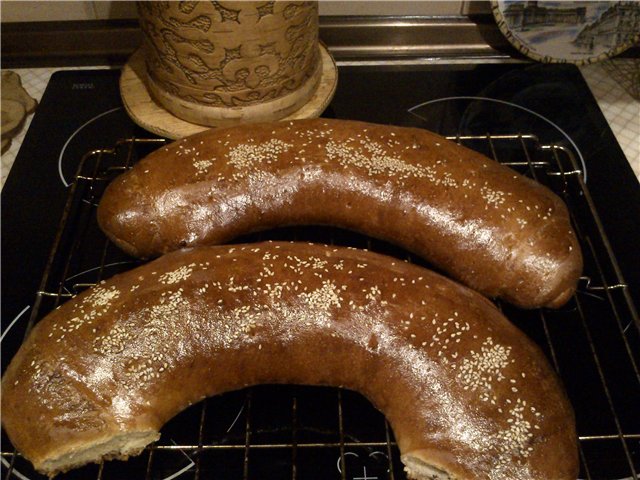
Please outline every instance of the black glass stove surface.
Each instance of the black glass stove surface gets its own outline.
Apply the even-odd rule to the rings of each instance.
[[[581,229],[587,264],[579,295],[558,312],[544,311],[524,312],[504,304],[505,314],[539,344],[559,371],[576,411],[582,454],[583,478],[623,478],[640,472],[640,418],[639,333],[634,322],[633,303],[640,301],[640,267],[636,250],[639,243],[640,187],[578,70],[570,66],[514,65],[458,65],[413,68],[340,67],[339,88],[325,116],[422,127],[450,136],[536,178],[563,193]],[[83,180],[69,204],[67,228],[58,228],[76,172],[85,178],[123,162],[134,161],[160,144],[141,140],[157,138],[133,124],[122,107],[118,89],[119,70],[62,71],[53,75],[2,192],[2,359],[5,368],[21,343],[30,321],[36,321],[67,297],[59,295],[136,265],[133,261],[106,244],[92,217],[103,184]],[[263,386],[216,397],[185,411],[165,426],[160,444],[127,463],[110,462],[69,473],[63,478],[300,478],[404,478],[392,437],[384,418],[356,393],[334,389],[291,386]],[[339,230],[309,227],[265,232],[261,238],[292,238],[370,247],[371,240]],[[15,455],[3,431],[2,475],[41,479],[24,459]],[[375,241],[372,248],[402,257],[406,253]],[[603,239],[592,210],[594,204],[611,246]],[[80,260],[66,261],[70,250],[82,252]],[[48,260],[53,241],[58,241],[57,253]],[[540,147],[549,145],[561,147],[552,154]],[[531,157],[528,165],[517,165],[522,156]],[[619,265],[609,262],[609,246]],[[41,284],[44,271],[51,273]]]

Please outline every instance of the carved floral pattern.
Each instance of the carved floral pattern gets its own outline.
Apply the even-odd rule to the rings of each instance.
[[[209,106],[232,107],[252,104],[279,98],[296,90],[317,70],[319,62],[317,2],[258,1],[254,2],[211,1],[153,2],[142,1],[138,3],[141,26],[144,33],[144,48],[147,72],[153,81],[167,92],[186,101]]]

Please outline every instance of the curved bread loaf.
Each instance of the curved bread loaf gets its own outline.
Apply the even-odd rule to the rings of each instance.
[[[575,479],[577,474],[577,444],[572,410],[557,379],[540,350],[480,294],[420,267],[366,251],[296,243],[261,243],[181,250],[108,280],[67,302],[36,325],[9,366],[2,381],[2,422],[12,442],[41,472],[52,474],[90,462],[135,454],[158,437],[161,426],[180,411],[205,397],[259,383],[289,383],[342,386],[361,392],[388,417],[410,477],[420,479]]]
[[[316,119],[211,130],[169,145],[153,153],[115,181],[107,189],[98,209],[98,223],[113,241],[131,255],[146,258],[187,246],[224,243],[242,234],[284,225],[329,224],[357,231],[395,243],[423,257],[458,280],[488,296],[502,298],[521,307],[561,306],[574,292],[583,265],[580,249],[571,227],[567,210],[561,199],[546,188],[481,155],[422,129],[394,127],[340,120]]]

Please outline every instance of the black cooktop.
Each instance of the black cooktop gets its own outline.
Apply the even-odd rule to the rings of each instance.
[[[586,298],[553,315],[568,317],[564,324],[529,328],[527,317],[538,314],[506,309],[507,316],[542,346],[558,368],[576,410],[583,462],[581,475],[592,478],[622,478],[639,473],[640,423],[637,413],[640,402],[640,378],[637,367],[640,344],[634,318],[633,304],[640,305],[640,186],[578,69],[568,65],[511,64],[507,65],[445,65],[410,67],[340,67],[337,93],[324,116],[426,128],[447,136],[500,137],[524,136],[536,145],[557,145],[576,162],[566,164],[567,177],[581,185],[575,192],[576,200],[592,207],[590,220],[597,232],[596,246],[614,255],[613,276],[602,285],[595,272],[601,267],[596,257],[592,272],[586,271],[580,295]],[[123,109],[118,88],[119,70],[59,71],[52,76],[2,192],[2,361],[4,369],[22,341],[40,286],[40,282],[76,170],[87,152],[112,147],[122,138],[157,138],[134,124]],[[599,315],[607,299],[620,325],[627,357],[601,360],[597,338],[609,334],[583,326],[576,333],[571,320],[576,310],[592,309],[589,298],[596,297],[592,311]],[[366,461],[350,459],[351,472],[345,474],[336,467],[334,450],[323,449],[327,456],[306,454],[302,448],[297,462],[307,466],[320,461],[324,467],[298,467],[298,478],[391,478],[391,474],[377,464],[376,455]],[[594,382],[625,386],[619,393],[615,388],[591,395],[589,381],[579,372],[583,363],[592,363]],[[273,470],[259,470],[261,450],[257,448],[251,478],[283,478]],[[541,329],[552,329],[557,336],[556,349],[549,348]],[[5,472],[12,458],[3,433],[2,468]],[[607,360],[614,366],[623,363],[621,376],[610,381]],[[492,154],[493,145],[473,140],[469,146]],[[162,473],[147,473],[139,478],[171,478],[172,466]],[[325,389],[315,389],[310,402],[324,403]],[[314,422],[311,403],[300,406],[301,416],[309,408],[309,422]],[[126,478],[117,473],[112,477],[100,470],[97,478]],[[23,459],[15,472],[31,471]],[[261,386],[253,391],[254,399],[266,394]],[[573,345],[574,336],[585,340],[585,346]],[[500,155],[517,155],[507,145]],[[183,478],[193,478],[193,472],[185,466]],[[96,478],[96,473],[85,473],[76,478]],[[402,479],[398,460],[392,470]],[[596,419],[604,408],[606,420]],[[275,396],[291,393],[276,389]],[[364,438],[353,433],[355,443]],[[230,473],[219,478],[239,478]],[[584,237],[591,242],[588,228]],[[29,478],[41,478],[30,472]],[[36,319],[47,313],[39,311]]]

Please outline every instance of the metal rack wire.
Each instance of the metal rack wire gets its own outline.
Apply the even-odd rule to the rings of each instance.
[[[563,380],[574,407],[580,441],[581,479],[639,478],[640,466],[640,324],[634,303],[605,234],[578,165],[571,151],[556,145],[541,145],[537,137],[529,134],[455,136],[449,138],[481,152],[554,189],[567,203],[585,255],[585,271],[578,292],[563,309],[525,311],[497,303],[506,315],[542,347]],[[164,427],[161,441],[148,447],[143,454],[126,462],[110,462],[86,467],[58,477],[66,479],[124,479],[139,480],[203,479],[332,478],[344,480],[405,479],[391,429],[380,413],[358,394],[334,388],[290,386],[258,386],[208,399],[179,414]],[[81,160],[26,329],[70,296],[118,272],[132,268],[138,262],[124,255],[101,234],[95,221],[95,210],[107,182],[151,151],[162,145],[165,140],[133,138],[120,141],[111,149],[90,151]],[[317,241],[363,247],[393,255],[402,255],[418,263],[422,261],[382,242],[336,229],[302,227],[276,230],[246,239],[271,238]],[[1,447],[2,478],[41,479],[6,440]]]

